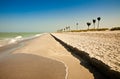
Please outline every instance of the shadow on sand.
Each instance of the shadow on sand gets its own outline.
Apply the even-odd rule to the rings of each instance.
[[[66,73],[64,64],[60,62],[47,58],[36,55],[31,54],[19,53],[17,54],[9,54],[9,56],[5,57],[0,60],[0,79],[65,79],[65,75]]]
[[[80,51],[80,50],[69,45],[65,43],[59,39],[55,37],[55,36],[51,34],[51,37],[52,35],[55,39],[57,41],[63,46],[67,49],[67,51],[71,52],[72,55],[78,59],[79,59],[81,65],[82,65],[86,68],[92,73],[93,73],[94,77],[94,79],[120,79],[120,72],[114,71],[110,69],[110,67],[105,64],[101,61],[94,58],[91,58],[88,53],[84,52],[85,51]]]

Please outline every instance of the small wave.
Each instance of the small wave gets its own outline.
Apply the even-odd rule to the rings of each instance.
[[[22,36],[18,36],[16,37],[14,38],[16,39],[22,39]]]
[[[43,33],[41,34],[37,34],[32,36],[26,37],[20,36],[20,35],[13,38],[6,38],[1,41],[0,46],[1,47],[6,45],[13,44],[24,41],[36,38],[42,35],[43,35]]]
[[[36,34],[35,37],[38,37],[42,34]]]
[[[23,37],[22,36],[18,36],[14,38],[9,41],[8,44],[17,43],[19,41],[23,40]]]

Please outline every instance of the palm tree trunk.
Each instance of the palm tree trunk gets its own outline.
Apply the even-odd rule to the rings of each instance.
[[[88,29],[89,31],[89,27],[88,25]]]
[[[95,22],[94,24],[94,30],[95,28]]]
[[[98,20],[98,25],[97,29],[99,29],[99,22]]]
[[[76,27],[76,30],[78,30],[78,24]]]

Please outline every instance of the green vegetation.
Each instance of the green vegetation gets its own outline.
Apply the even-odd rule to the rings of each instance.
[[[71,32],[81,32],[94,31],[105,31],[110,29],[108,28],[101,28],[97,29],[92,29],[80,30],[71,30]]]
[[[109,30],[113,31],[116,30],[120,30],[120,27],[114,27]]]

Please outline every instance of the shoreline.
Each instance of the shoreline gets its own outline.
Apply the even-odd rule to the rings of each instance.
[[[63,71],[65,71],[64,78],[67,79],[94,79],[94,78],[97,79],[107,79],[105,78],[96,71],[94,72],[88,71],[90,70],[80,63],[84,63],[83,62],[72,55],[70,51],[67,50],[49,34],[46,34],[42,36],[35,39],[29,41],[22,47],[21,47],[18,49],[12,52],[1,60],[0,61],[0,62],[4,60],[4,58],[7,59],[9,59],[9,57],[16,58],[18,56],[14,56],[12,57],[12,55],[16,55],[20,56],[18,60],[15,61],[21,60],[25,60],[25,61],[29,59],[30,59],[32,58],[28,58],[29,57],[31,57],[31,55],[37,56],[37,58],[39,58],[38,56],[47,58],[51,60],[53,60],[59,62],[63,64],[65,68]],[[62,70],[62,69],[58,67],[58,71]],[[55,71],[50,75],[54,76],[53,73],[57,72]],[[45,73],[49,74],[48,73],[50,74],[49,71]],[[42,60],[40,59],[38,62],[39,62]],[[98,73],[98,75],[96,74],[94,73]],[[53,78],[51,79],[55,79],[57,78]],[[30,64],[30,62],[27,63]],[[31,61],[32,66],[33,65]],[[17,70],[13,71],[16,72],[16,71]],[[37,61],[36,58],[35,60]],[[47,79],[49,78],[44,78]],[[24,56],[25,53],[25,57]],[[27,57],[26,59],[26,55]],[[56,66],[58,66],[57,64]],[[24,69],[23,67],[22,69]],[[32,69],[34,69],[33,67]],[[9,63],[8,64],[9,66]],[[43,67],[44,69],[44,66]]]
[[[16,52],[18,50],[25,49],[23,48],[27,46],[26,45],[30,43],[30,42],[35,40],[39,38],[40,38],[42,37],[38,37],[36,38],[30,39],[26,41],[27,40],[18,43],[7,45],[3,47],[2,47],[0,51],[2,50],[2,52],[0,54],[0,63],[3,63],[4,59],[6,59],[4,60],[8,59],[7,61],[7,63],[9,63],[9,60],[11,60],[10,63],[12,61],[12,62],[15,60],[11,59],[8,58],[12,58],[10,57],[11,55],[12,57],[13,58],[15,57],[13,56],[12,55],[16,55],[19,54],[19,56],[23,54],[27,55],[27,54],[23,53],[17,53],[14,54],[14,52]],[[56,59],[57,60],[54,59],[42,56],[39,56],[43,58],[41,59],[48,59],[46,61],[48,66],[50,66],[50,63],[52,66],[52,62],[54,67],[52,68],[47,67],[50,68],[48,70],[50,69],[50,71],[46,71],[45,72],[46,74],[50,74],[51,68],[52,69],[54,70],[51,71],[55,70],[54,69],[57,70],[57,72],[55,71],[52,73],[54,73],[54,75],[50,75],[50,77],[48,78],[52,79],[63,79],[63,77],[62,76],[57,76],[57,75],[56,73],[56,76],[55,75],[55,72],[59,75],[60,74],[64,74],[64,69],[61,68],[59,67],[62,66],[63,63],[63,68],[65,65],[65,71],[67,74],[67,67],[65,63]],[[22,76],[18,75],[21,74],[19,72],[18,74],[17,76],[13,77],[10,75],[9,75],[6,73],[6,77],[7,76],[11,79],[17,79],[17,78]],[[1,77],[0,76],[1,79],[5,77],[4,75],[1,75],[2,73],[7,71],[3,71],[2,72],[1,68],[0,69],[1,73],[0,72]],[[32,78],[27,78],[30,76],[26,76],[28,75],[23,74],[23,78],[30,79],[34,79]],[[30,77],[35,77],[37,79],[41,78],[41,77],[39,74],[38,77],[33,75],[33,76]],[[15,58],[16,63],[15,64],[17,63],[19,59],[18,60]],[[22,43],[25,45],[20,46],[21,43]],[[62,63],[60,64],[62,65],[57,65],[57,63]],[[57,69],[57,68],[55,69],[55,67],[57,67],[58,66],[58,68],[59,68],[61,69]],[[5,56],[1,55],[3,54],[7,54]],[[66,74],[65,79],[67,79],[67,75]],[[42,66],[43,69],[46,68]],[[2,65],[6,67],[6,65],[5,66],[4,64]],[[43,78],[47,79],[47,78],[43,77]],[[26,61],[26,58],[22,58],[25,59]],[[17,66],[16,64],[15,69]],[[25,68],[20,67],[23,69]],[[7,70],[9,71],[12,69]],[[33,58],[32,62],[34,60]],[[41,62],[41,60],[38,61]],[[10,64],[8,65],[12,66]],[[1,65],[0,66],[1,67],[3,67]],[[31,54],[28,54],[28,56],[29,55]],[[26,44],[24,44],[25,42]],[[51,64],[50,62],[51,60]],[[5,61],[4,63],[6,63]],[[24,67],[26,67],[25,65]],[[4,69],[4,67],[2,68]],[[57,77],[55,78],[53,77],[55,77]],[[19,47],[16,47],[17,46]],[[21,61],[21,58],[20,59]]]
[[[35,39],[40,37],[46,33],[44,33],[40,35],[36,35],[31,37],[25,38],[21,40],[19,40],[13,43],[7,44],[0,46],[0,53],[11,50],[16,50],[17,46],[18,48],[24,46],[26,42],[28,42]]]

